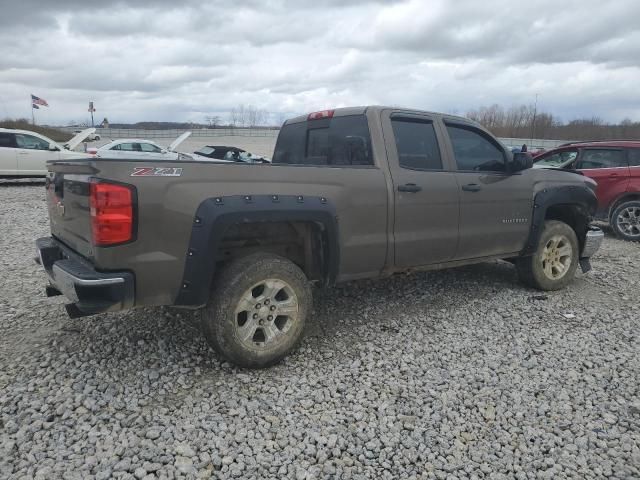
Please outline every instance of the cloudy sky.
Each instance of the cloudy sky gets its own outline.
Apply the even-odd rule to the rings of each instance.
[[[539,107],[566,120],[592,114],[616,123],[626,117],[640,122],[640,0],[530,0],[526,3],[509,0],[409,0],[405,1],[335,0],[198,0],[183,2],[172,0],[133,0],[117,2],[82,0],[3,1],[0,16],[0,117],[30,117],[30,93],[47,99],[51,108],[36,111],[40,124],[87,120],[87,101],[94,100],[99,120],[106,115],[110,121],[175,120],[203,121],[207,115],[217,114],[226,119],[231,108],[243,102],[273,112],[273,118],[331,107],[364,104],[389,104],[458,113],[483,105],[532,103],[539,93]]]

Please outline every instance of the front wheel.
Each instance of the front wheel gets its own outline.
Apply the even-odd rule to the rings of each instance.
[[[640,200],[625,202],[616,207],[611,215],[610,224],[615,234],[620,238],[630,241],[640,241]]]
[[[301,340],[312,299],[311,289],[304,272],[291,261],[273,254],[257,253],[233,261],[222,270],[216,279],[210,301],[201,313],[201,323],[206,338],[211,346],[221,355],[239,366],[253,368],[267,367],[278,362],[288,354]]]
[[[570,226],[563,222],[554,220],[550,220],[545,222],[536,250],[532,256],[519,258],[515,264],[521,281],[531,287],[546,291],[563,289],[573,279],[578,264],[579,246],[575,232]]]

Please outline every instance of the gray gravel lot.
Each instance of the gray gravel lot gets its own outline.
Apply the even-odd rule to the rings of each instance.
[[[208,348],[189,315],[175,315],[161,309],[148,309],[70,320],[62,308],[63,300],[44,297],[44,275],[33,261],[33,239],[49,233],[42,185],[0,184],[0,477],[5,478],[241,478],[520,478],[640,478],[640,382],[638,289],[640,246],[617,240],[608,235],[589,275],[580,274],[567,290],[543,295],[518,285],[513,267],[500,262],[371,282],[347,284],[328,291],[317,291],[311,330],[299,350],[280,365],[264,371],[243,371],[223,362]]]

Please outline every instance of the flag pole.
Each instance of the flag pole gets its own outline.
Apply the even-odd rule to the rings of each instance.
[[[33,99],[31,99],[31,103],[32,119],[32,124],[35,125],[34,109],[33,106]]]

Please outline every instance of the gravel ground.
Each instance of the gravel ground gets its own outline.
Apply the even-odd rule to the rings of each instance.
[[[146,309],[73,320],[65,316],[62,299],[43,296],[44,275],[33,261],[33,239],[49,232],[42,187],[11,183],[0,186],[0,240],[2,273],[0,280],[0,478],[76,479],[189,478],[499,478],[640,478],[639,319],[637,293],[640,246],[607,237],[589,275],[580,274],[567,290],[543,295],[518,285],[512,266],[500,262],[371,282],[354,283],[317,293],[312,326],[301,348],[280,365],[264,371],[239,370],[221,360],[208,348],[189,315],[173,315],[162,309]]]

